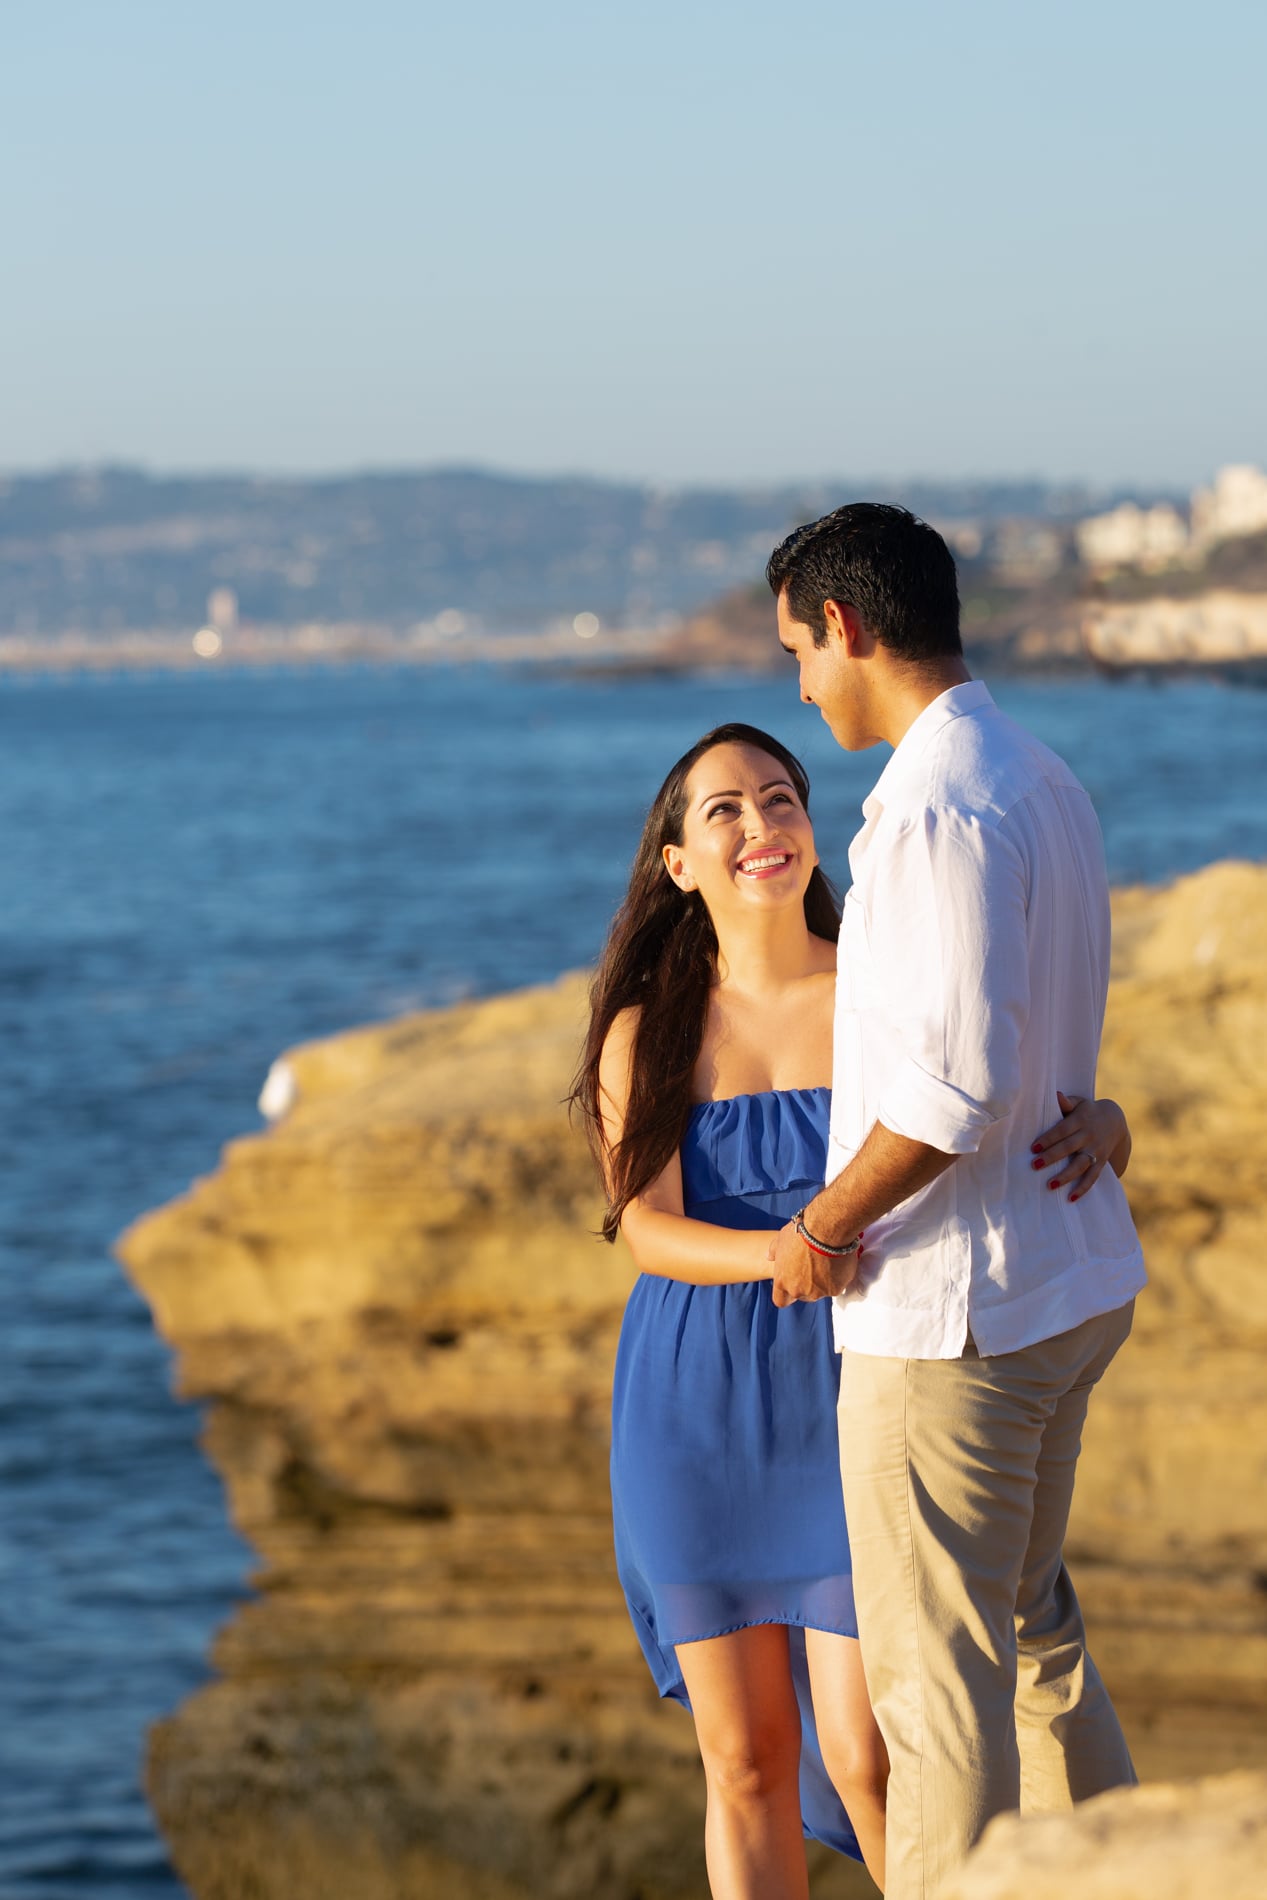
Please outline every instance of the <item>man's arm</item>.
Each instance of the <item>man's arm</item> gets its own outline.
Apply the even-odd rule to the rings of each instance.
[[[812,1235],[830,1244],[841,1245],[936,1178],[957,1158],[953,1155],[898,1134],[876,1122],[852,1162],[805,1208],[804,1225]],[[798,1300],[811,1301],[843,1292],[857,1274],[857,1255],[840,1262],[810,1251],[790,1224],[774,1236],[770,1257],[774,1264],[773,1300],[780,1308]]]
[[[813,1236],[833,1244],[854,1235],[936,1178],[960,1154],[977,1150],[987,1129],[1007,1113],[1020,1088],[1020,1045],[1029,1009],[1026,911],[1028,876],[1022,853],[998,825],[956,808],[927,808],[896,826],[885,839],[884,877],[876,879],[867,919],[875,1007],[891,1028],[897,1057],[879,1092],[875,1122],[855,1158],[807,1209],[805,1225]],[[857,1272],[854,1258],[840,1263],[809,1254],[797,1237],[783,1232],[773,1253],[776,1304],[843,1291]]]

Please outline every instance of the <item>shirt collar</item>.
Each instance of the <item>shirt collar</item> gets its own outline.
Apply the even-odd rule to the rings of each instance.
[[[945,690],[926,706],[907,729],[862,807],[864,814],[869,818],[885,804],[886,794],[891,799],[899,784],[926,754],[938,733],[953,720],[993,705],[992,697],[983,681],[969,680]]]

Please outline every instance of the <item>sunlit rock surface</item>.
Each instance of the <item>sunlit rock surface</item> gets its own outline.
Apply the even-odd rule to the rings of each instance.
[[[198,1900],[581,1897],[664,1900],[704,1894],[701,1783],[689,1719],[656,1701],[629,1627],[611,1561],[606,1475],[609,1372],[631,1263],[591,1238],[599,1212],[587,1150],[561,1111],[583,1019],[584,983],[574,977],[554,986],[355,1032],[288,1054],[296,1102],[272,1131],[231,1144],[218,1172],[125,1235],[121,1254],[178,1356],[182,1392],[210,1403],[206,1448],[225,1480],[232,1515],[261,1558],[256,1594],[215,1643],[216,1680],[155,1730],[150,1791],[177,1864]],[[1133,1340],[1093,1403],[1071,1544],[1098,1654],[1147,1777],[1267,1764],[1267,1289],[1266,870],[1229,863],[1159,891],[1125,891],[1116,898],[1117,962],[1100,1085],[1127,1105],[1137,1142],[1128,1182],[1153,1273]],[[815,1860],[815,1895],[867,1893],[866,1876],[825,1853]]]
[[[1004,1816],[994,1821],[959,1875],[941,1889],[936,1900],[1065,1900],[1073,1893],[1081,1900],[1260,1900],[1267,1891],[1267,1774],[1242,1772],[1216,1778],[1118,1791],[1091,1800],[1066,1815],[1027,1818]]]

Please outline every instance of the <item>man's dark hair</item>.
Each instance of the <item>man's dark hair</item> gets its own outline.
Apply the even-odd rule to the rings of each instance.
[[[845,505],[816,521],[795,529],[772,553],[765,574],[776,599],[785,589],[792,618],[812,628],[816,646],[826,640],[825,601],[834,600],[853,607],[876,638],[895,655],[915,663],[962,653],[956,569],[943,536],[904,508],[887,504],[859,502]]]

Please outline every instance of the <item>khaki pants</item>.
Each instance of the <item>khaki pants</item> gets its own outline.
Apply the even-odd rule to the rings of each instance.
[[[843,1354],[840,1411],[843,1480],[865,1674],[891,1763],[887,1832],[887,1900],[931,1900],[995,1814],[1010,1809],[1053,1811],[1136,1778],[1120,1725],[1087,1649],[1082,1616],[1062,1552],[1089,1393],[1130,1331],[1134,1303],[1014,1353],[937,1361]]]

